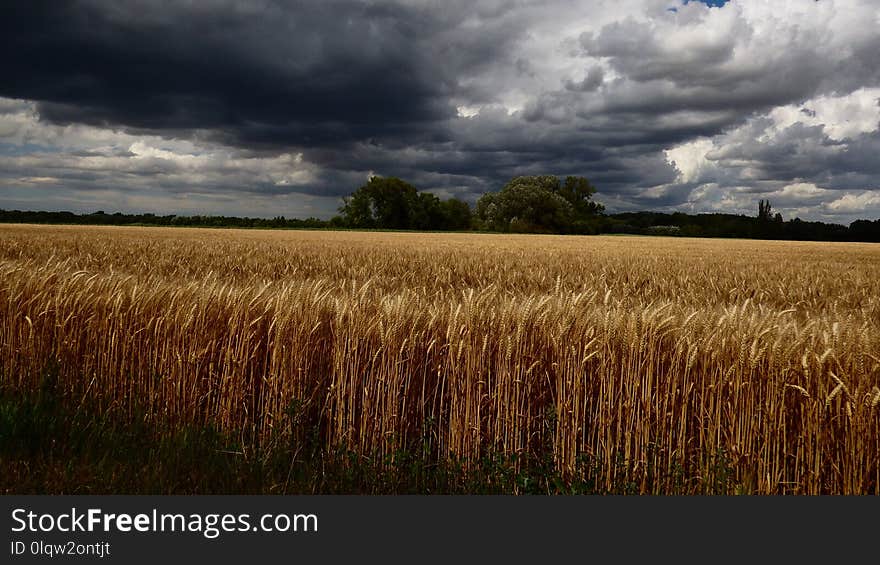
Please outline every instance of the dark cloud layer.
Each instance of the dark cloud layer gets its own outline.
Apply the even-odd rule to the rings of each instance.
[[[40,114],[49,121],[117,125],[146,130],[221,130],[230,142],[277,145],[334,143],[378,135],[391,137],[455,114],[446,97],[456,89],[456,73],[440,62],[448,58],[465,68],[493,58],[503,44],[477,40],[461,47],[469,57],[430,52],[424,46],[451,24],[409,7],[341,1],[240,3],[222,2],[172,3],[60,2],[17,2],[2,23],[6,76],[0,91],[5,96],[40,101]]]
[[[791,2],[786,13],[766,3],[633,0],[599,4],[562,0],[540,2],[381,0],[137,2],[39,0],[8,5],[0,22],[3,79],[0,88],[0,184],[20,195],[108,189],[146,203],[154,189],[173,202],[199,194],[276,196],[296,194],[323,200],[318,215],[328,215],[337,201],[373,173],[400,176],[440,194],[473,199],[518,174],[587,175],[611,208],[716,209],[736,200],[747,208],[753,195],[775,194],[795,212],[817,217],[834,214],[833,199],[850,190],[849,202],[870,202],[880,185],[875,91],[880,87],[880,7],[869,0],[831,0]]]

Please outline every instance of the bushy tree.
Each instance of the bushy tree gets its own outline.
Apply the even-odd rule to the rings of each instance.
[[[418,194],[414,202],[410,211],[410,229],[425,230],[431,230],[442,229],[443,219],[443,214],[441,202],[435,195],[423,192]]]
[[[442,201],[433,194],[418,191],[414,186],[397,178],[391,177],[385,178],[375,176],[344,200],[344,204],[340,209],[341,216],[337,223],[348,227],[359,228],[434,230],[468,229],[470,225],[470,209],[467,203],[454,199]]]
[[[558,190],[560,195],[570,202],[574,208],[576,216],[590,216],[598,214],[604,211],[604,206],[591,199],[596,192],[595,187],[584,177],[567,176],[564,183]]]
[[[443,218],[443,229],[460,231],[470,229],[472,221],[472,215],[470,207],[466,202],[456,198],[451,198],[441,202],[441,211]]]
[[[593,231],[590,222],[605,209],[591,199],[596,190],[585,178],[568,176],[563,183],[553,175],[515,177],[497,193],[487,193],[477,202],[476,215],[483,228],[498,231],[586,233]]]
[[[391,177],[386,178],[373,176],[369,181],[344,200],[344,204],[340,209],[344,222],[348,227],[363,228],[410,229],[417,220],[418,210],[420,206],[418,192],[415,187],[397,178]]]

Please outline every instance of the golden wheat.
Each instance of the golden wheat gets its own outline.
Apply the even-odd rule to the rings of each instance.
[[[0,227],[0,376],[4,385],[21,391],[37,388],[50,363],[57,367],[59,385],[72,399],[88,400],[160,427],[206,422],[267,448],[279,438],[296,439],[318,429],[325,445],[392,459],[399,449],[421,442],[437,457],[469,461],[485,453],[550,454],[561,473],[573,473],[582,459],[590,460],[592,477],[609,487],[627,479],[642,492],[672,492],[681,477],[712,479],[724,462],[735,486],[753,493],[880,493],[880,245],[646,238],[263,231],[5,226]]]

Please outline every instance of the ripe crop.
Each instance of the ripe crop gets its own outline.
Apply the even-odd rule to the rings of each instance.
[[[472,461],[489,453],[547,457],[562,477],[581,473],[608,487],[626,480],[639,493],[698,492],[707,482],[723,481],[723,490],[767,494],[880,493],[880,245],[659,238],[1,226],[0,231],[0,384],[20,392],[37,390],[48,365],[55,367],[58,387],[71,402],[94,402],[117,418],[142,419],[161,431],[208,423],[266,451],[316,434],[323,445],[390,462],[404,450],[416,450],[429,461]]]

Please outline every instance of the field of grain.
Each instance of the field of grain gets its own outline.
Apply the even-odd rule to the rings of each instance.
[[[713,481],[719,491],[769,494],[880,493],[880,245],[649,238],[168,229],[150,228],[0,226],[0,384],[23,394],[38,389],[50,366],[66,399],[95,404],[121,418],[138,418],[161,430],[194,424],[210,424],[266,451],[317,435],[321,444],[390,464],[405,450],[431,461],[473,461],[490,453],[547,457],[562,478],[586,473],[600,485],[627,484],[640,493],[701,492]]]

